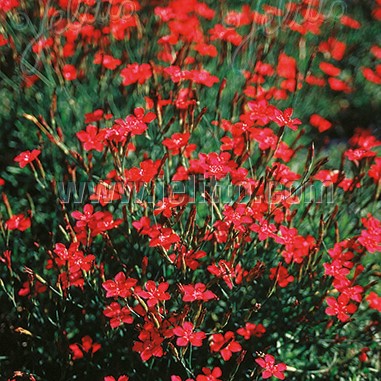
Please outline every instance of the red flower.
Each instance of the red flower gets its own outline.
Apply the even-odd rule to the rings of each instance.
[[[93,215],[94,209],[93,205],[89,204],[86,204],[83,209],[83,213],[76,211],[72,212],[71,216],[78,221],[76,222],[76,226],[79,227],[84,227],[88,225],[90,221],[94,220],[93,219],[94,213]]]
[[[381,235],[381,222],[369,214],[368,214],[367,218],[362,218],[361,220],[366,229],[362,230],[359,239],[358,237],[358,242],[362,245],[371,253],[379,251],[381,252],[381,243],[380,239]]]
[[[276,123],[281,127],[286,126],[295,131],[297,130],[297,126],[303,123],[299,119],[295,118],[296,119],[291,119],[293,113],[293,109],[292,108],[288,108],[283,112],[274,107],[273,111],[273,115],[269,118]]]
[[[120,219],[114,220],[114,219],[113,215],[109,212],[102,212],[101,211],[94,213],[94,216],[89,225],[89,227],[91,231],[91,235],[92,237],[97,235],[101,233],[115,228],[120,225],[123,221],[124,220]],[[92,197],[89,198],[92,199]]]
[[[257,233],[258,235],[259,240],[261,241],[265,240],[270,237],[273,238],[275,237],[276,228],[274,224],[270,224],[267,220],[264,219],[260,220],[258,224],[252,224],[249,229]]]
[[[250,131],[250,138],[255,140],[259,144],[259,148],[262,150],[266,150],[270,148],[275,150],[277,143],[278,139],[276,135],[272,129],[268,128],[252,128]]]
[[[36,149],[35,149],[31,151],[26,151],[22,152],[17,156],[14,159],[14,161],[18,162],[20,167],[20,168],[24,168],[26,165],[31,163],[40,155],[41,151]]]
[[[282,53],[279,56],[278,60],[278,64],[277,71],[279,76],[285,78],[290,79],[294,79],[296,76],[296,70],[297,66],[296,61],[293,57],[287,56],[286,54]]]
[[[144,326],[138,337],[140,341],[135,342],[132,349],[140,354],[142,361],[148,361],[152,357],[162,357],[164,353],[163,349],[161,345],[164,340],[159,334],[157,330],[152,323],[148,322]]]
[[[179,194],[174,194],[169,198],[165,197],[157,202],[156,207],[154,210],[154,215],[158,215],[162,213],[165,217],[170,218],[172,215],[172,211],[174,208],[182,206],[187,204],[188,200],[188,196]]]
[[[112,376],[108,376],[104,377],[104,381],[128,381],[129,379],[129,377],[125,375],[121,375],[117,380]]]
[[[63,68],[63,75],[66,80],[71,81],[75,80],[77,77],[77,72],[75,66],[68,64],[66,64]]]
[[[207,256],[206,252],[201,250],[197,251],[191,250],[187,250],[186,246],[181,246],[181,247],[178,251],[177,249],[177,254],[174,253],[170,255],[171,260],[175,262],[175,263],[178,268],[182,268],[184,265],[192,270],[196,270],[200,265],[200,263],[198,260]]]
[[[213,370],[209,369],[210,368],[203,367],[202,370],[204,374],[203,375],[199,375],[196,377],[196,381],[222,381],[218,378],[221,377],[222,373],[221,369],[218,367],[213,368]]]
[[[230,160],[231,156],[229,153],[225,152],[218,154],[214,152],[208,154],[199,153],[199,160],[190,160],[190,172],[199,173],[203,173],[206,179],[211,178],[215,178],[216,180],[220,180],[237,167],[237,164],[232,160]]]
[[[109,139],[114,139],[117,141],[123,141],[128,134],[130,134],[133,136],[143,134],[147,130],[148,126],[142,121],[138,119],[133,115],[129,115],[124,119],[119,119],[115,120],[115,123],[113,127],[107,131],[106,138]],[[116,135],[121,137],[119,139],[115,139]]]
[[[244,327],[238,329],[237,332],[239,335],[243,336],[245,340],[249,340],[252,336],[259,337],[263,336],[263,335],[266,331],[265,327],[261,324],[257,325],[249,322],[247,322]]]
[[[251,217],[253,214],[252,210],[244,204],[238,204],[233,208],[232,206],[226,205],[224,209],[223,214],[225,217],[225,222],[233,224],[235,229],[242,232],[246,232],[247,224],[251,224],[253,221]]]
[[[178,155],[180,152],[182,148],[186,146],[190,137],[190,133],[175,133],[169,138],[164,139],[162,144],[170,150],[171,154],[174,155]]]
[[[249,101],[247,105],[247,110],[244,114],[240,116],[240,120],[245,123],[250,127],[254,126],[254,123],[260,123],[260,125],[264,125],[268,123],[271,119],[274,114],[275,107],[271,105],[265,100],[261,100],[257,101]]]
[[[361,68],[362,72],[362,73],[366,80],[367,80],[378,85],[381,85],[381,75],[378,75],[378,73],[374,71],[370,68],[364,67]]]
[[[126,306],[122,307],[121,307],[119,303],[115,302],[114,302],[107,306],[103,312],[103,314],[107,317],[111,318],[110,323],[111,328],[116,328],[120,326],[120,325],[124,323],[128,324],[132,324],[134,319],[131,315],[131,311]]]
[[[46,285],[37,280],[38,281],[34,282],[33,287],[34,295],[36,295],[42,293],[43,293],[48,289]],[[18,291],[18,295],[21,296],[26,296],[31,294],[31,285],[30,281],[27,281],[23,283],[22,288]]]
[[[13,215],[10,219],[6,221],[5,225],[8,230],[15,230],[24,231],[31,227],[31,222],[30,218],[20,214],[16,215]]]
[[[131,296],[132,292],[131,289],[137,284],[137,280],[132,278],[127,278],[123,272],[119,272],[115,277],[114,280],[108,280],[103,283],[102,286],[107,292],[106,295],[107,298],[112,297],[118,297],[125,298]]]
[[[138,107],[134,109],[134,116],[139,120],[143,122],[148,124],[152,122],[152,121],[156,119],[156,114],[153,112],[148,111],[146,114],[144,108],[140,107]]]
[[[208,20],[212,20],[215,15],[215,10],[211,9],[206,3],[200,2],[196,2],[195,5],[195,12],[200,16]]]
[[[0,0],[0,12],[4,12],[6,13],[15,8],[19,6],[20,4],[18,0]]]
[[[370,308],[374,309],[380,312],[381,312],[381,296],[378,295],[374,292],[370,292],[366,299],[368,301]]]
[[[310,118],[310,124],[314,127],[318,128],[319,132],[323,132],[331,128],[332,127],[332,123],[328,121],[328,120],[317,114],[313,114]]]
[[[0,34],[0,47],[8,44],[9,41],[8,40],[3,34]]]
[[[123,82],[122,82],[124,86],[127,86],[137,82],[140,84],[142,84],[148,80],[152,75],[152,70],[150,65],[145,63],[141,65],[138,64],[138,63],[134,63],[129,65],[121,71],[121,77],[123,78]]]
[[[95,54],[94,60],[94,64],[101,64],[106,68],[110,70],[114,70],[121,64],[121,60],[117,59],[110,55],[104,54],[101,52],[99,52]]]
[[[234,288],[233,287],[233,280],[235,276],[235,274],[234,269],[230,263],[224,260],[219,260],[218,265],[216,264],[209,265],[207,268],[209,272],[219,278],[222,278],[230,289]]]
[[[86,113],[85,116],[85,124],[87,124],[99,121],[103,119],[104,118],[106,119],[113,116],[110,114],[104,115],[104,111],[102,109],[98,109],[90,113]]]
[[[210,35],[211,35],[210,39],[211,41],[218,40],[223,40],[229,42],[234,45],[238,46],[241,44],[242,40],[242,36],[233,28],[227,28],[220,24],[216,24],[213,28],[209,30]]]
[[[344,267],[340,260],[334,260],[333,262],[329,264],[325,263],[323,265],[325,269],[325,274],[336,278],[337,279],[345,278],[350,272],[349,268]]]
[[[312,86],[315,86],[324,87],[326,83],[325,79],[320,77],[315,76],[311,74],[307,74],[305,81],[308,84]]]
[[[367,353],[370,349],[367,347],[363,347],[365,348],[362,348],[360,353],[358,357],[361,362],[365,362],[369,360],[368,359]]]
[[[357,129],[355,130],[355,134],[349,141],[351,145],[356,146],[365,150],[369,150],[373,148],[381,145],[381,141],[377,140],[371,133],[370,130]]]
[[[70,258],[69,257],[68,265],[70,273],[75,273],[81,270],[84,271],[90,271],[93,266],[94,260],[95,260],[95,256],[91,254],[85,256],[82,251],[76,251],[74,256]]]
[[[89,336],[83,336],[81,340],[82,344],[77,344],[77,343],[69,345],[70,350],[74,353],[72,357],[74,361],[75,360],[83,358],[84,354],[83,352],[88,353],[92,355],[101,349],[101,345],[98,343],[94,343],[92,338]]]
[[[323,53],[329,53],[333,59],[337,60],[338,61],[342,60],[343,57],[346,49],[346,45],[344,42],[340,41],[333,37],[329,37],[328,40],[323,42],[319,44],[319,51]]]
[[[328,79],[328,83],[331,89],[335,91],[342,91],[345,93],[350,93],[352,90],[348,84],[341,80],[333,77],[331,77]]]
[[[332,64],[327,62],[321,62],[319,65],[320,70],[324,72],[326,74],[330,76],[336,77],[336,76],[340,75],[341,71],[340,69],[336,67]]]
[[[5,250],[2,256],[0,256],[0,262],[2,262],[11,270],[12,267],[11,262],[11,256],[12,252],[9,250]]]
[[[252,21],[252,13],[249,7],[248,6],[244,6],[243,8],[242,6],[242,12],[233,11],[229,11],[226,16],[225,19],[225,23],[231,25],[235,27],[241,27],[239,26],[249,25]]]
[[[139,164],[139,168],[135,167],[130,169],[126,171],[126,176],[127,182],[139,183],[142,182],[149,183],[158,175],[158,171],[160,166],[160,159],[154,162],[151,160],[145,160]]]
[[[150,233],[150,221],[149,217],[142,217],[141,219],[136,221],[132,222],[133,227],[140,233],[138,234],[146,235]]]
[[[283,288],[284,287],[285,287],[290,283],[294,281],[294,277],[291,275],[289,275],[288,271],[285,267],[281,266],[277,266],[279,267],[271,268],[270,271],[270,279],[273,280],[276,276],[276,281],[279,286]]]
[[[152,247],[160,246],[166,250],[167,250],[175,243],[180,241],[180,237],[176,234],[173,232],[171,228],[165,228],[157,227],[150,232],[149,235],[151,239],[149,246]]]
[[[196,51],[201,55],[204,56],[216,57],[218,54],[218,52],[215,46],[203,43],[198,43],[192,48]]]
[[[51,47],[53,44],[53,38],[50,38],[42,37],[35,43],[34,43],[32,47],[32,51],[37,54],[38,54],[44,49]]]
[[[353,303],[349,303],[350,300],[348,296],[342,294],[338,297],[337,301],[334,297],[327,297],[326,300],[328,306],[325,311],[326,314],[332,316],[336,316],[340,321],[345,322],[349,320],[350,318],[349,314],[353,314],[357,310],[357,306]]]
[[[176,375],[171,375],[171,380],[169,381],[182,381],[181,377],[180,377]],[[189,378],[184,381],[194,381],[194,379],[189,379]]]
[[[264,368],[262,372],[262,377],[265,379],[269,378],[273,376],[279,379],[283,380],[285,377],[284,373],[283,373],[287,368],[286,364],[282,363],[275,364],[275,359],[272,355],[266,354],[264,358],[259,358],[255,359],[256,363],[262,367],[263,368]]]
[[[202,342],[206,337],[205,333],[203,332],[195,332],[193,331],[194,325],[190,322],[184,322],[182,326],[178,326],[173,329],[173,333],[178,337],[176,341],[176,345],[184,347],[187,346],[189,343],[194,346],[198,347],[202,346]]]
[[[368,157],[372,157],[376,156],[376,153],[372,151],[365,150],[365,149],[360,148],[358,149],[348,149],[345,153],[345,155],[349,160],[354,161],[359,161],[363,159]]]
[[[164,73],[170,76],[173,83],[178,83],[183,80],[187,80],[191,79],[190,71],[186,70],[181,70],[180,66],[176,66],[172,65],[172,66],[167,67],[164,69]]]
[[[294,155],[295,153],[295,151],[288,146],[285,142],[280,142],[277,149],[274,154],[274,158],[278,158],[284,161],[285,162],[289,162]]]
[[[210,346],[211,352],[219,352],[224,360],[227,361],[232,357],[232,353],[240,352],[242,349],[241,345],[235,341],[235,335],[233,331],[228,331],[224,334],[212,334],[212,340]]]
[[[211,75],[208,71],[204,70],[192,70],[190,73],[192,80],[196,83],[202,84],[208,87],[212,87],[214,84],[219,82],[219,81],[218,77]]]
[[[381,181],[381,158],[376,158],[375,160],[375,164],[373,164],[370,168],[368,172],[369,177],[373,179],[376,184]]]
[[[83,146],[83,147],[86,151],[95,150],[101,152],[103,152],[102,151],[104,147],[104,140],[106,132],[105,130],[100,130],[99,132],[97,127],[93,125],[89,125],[86,127],[86,131],[80,131],[76,133],[77,138],[82,142]]]
[[[181,289],[184,294],[183,297],[183,301],[186,302],[192,302],[197,300],[201,300],[205,302],[214,299],[218,298],[217,297],[212,291],[206,289],[206,288],[205,284],[201,283],[196,283],[195,285],[189,284],[191,285],[185,285],[181,286]]]
[[[362,301],[362,294],[364,290],[362,286],[356,285],[355,286],[342,288],[339,288],[339,291],[344,295],[345,295],[350,298],[350,299],[359,303]]]
[[[147,299],[147,304],[149,307],[153,307],[161,301],[165,301],[170,299],[171,298],[170,294],[166,292],[169,286],[170,285],[166,282],[162,282],[157,287],[154,281],[148,280],[145,285],[145,290],[147,291],[141,290],[136,292],[141,298],[146,299]]]
[[[272,168],[275,168],[274,172],[273,170],[273,175],[274,179],[282,184],[287,186],[293,182],[300,179],[301,175],[298,174],[291,171],[289,167],[281,163],[277,162],[273,162]]]
[[[341,24],[350,28],[355,29],[359,29],[361,26],[360,22],[346,15],[343,15],[340,20]]]
[[[377,46],[378,45],[373,45],[371,49],[370,50],[371,52],[376,58],[381,59],[381,47]]]

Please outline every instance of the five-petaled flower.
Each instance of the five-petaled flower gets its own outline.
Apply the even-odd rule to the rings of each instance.
[[[131,315],[131,312],[127,306],[121,307],[120,303],[114,302],[107,306],[103,312],[103,314],[107,317],[111,319],[110,321],[110,325],[112,329],[119,327],[120,325],[124,323],[128,324],[132,324],[134,319]]]
[[[14,161],[18,162],[20,167],[20,168],[24,168],[27,164],[31,164],[33,161],[37,159],[41,152],[40,150],[35,149],[31,151],[26,151],[22,152],[14,158]]]
[[[269,378],[273,376],[279,379],[283,380],[285,377],[284,372],[287,368],[286,364],[282,363],[275,364],[275,359],[272,355],[268,354],[267,354],[263,357],[262,357],[255,359],[256,363],[262,367],[263,368],[262,373],[262,377],[265,379]]]
[[[14,215],[9,219],[6,221],[5,225],[8,230],[15,230],[24,231],[26,230],[31,226],[31,222],[30,218],[25,216],[21,214],[17,214],[19,215]]]
[[[205,302],[214,299],[218,298],[217,297],[212,291],[206,289],[206,285],[202,283],[197,283],[194,285],[191,284],[187,285],[182,285],[180,290],[184,293],[183,297],[183,301],[186,302],[192,302],[198,300],[204,301]]]
[[[239,328],[237,331],[238,334],[244,337],[245,340],[249,340],[252,336],[259,337],[263,336],[266,331],[265,327],[261,324],[257,325],[249,322],[247,322],[244,327]]]
[[[337,316],[338,319],[343,322],[347,322],[350,318],[350,315],[357,311],[357,305],[350,303],[350,299],[346,294],[342,294],[336,299],[333,297],[327,297],[326,300],[328,306],[325,311],[327,315],[333,316]]]
[[[233,331],[228,331],[224,334],[217,333],[212,335],[212,339],[210,345],[211,352],[219,352],[224,360],[227,361],[231,358],[233,353],[240,352],[242,349],[241,345],[235,340],[235,335]]]
[[[86,127],[86,131],[80,131],[76,133],[77,138],[81,141],[83,147],[86,151],[95,150],[101,152],[103,150],[105,143],[104,141],[106,132],[105,130],[100,130],[94,125],[89,125]]]
[[[162,282],[157,287],[155,281],[150,280],[145,283],[145,290],[136,290],[137,295],[142,298],[147,300],[147,304],[149,307],[153,307],[161,301],[165,301],[171,298],[170,294],[166,292],[168,290],[169,284],[166,282]]]
[[[119,272],[115,277],[114,280],[108,280],[103,283],[102,286],[107,292],[106,295],[107,298],[112,297],[118,297],[125,298],[129,297],[132,293],[132,288],[137,284],[137,280],[133,278],[127,278],[123,272]]]

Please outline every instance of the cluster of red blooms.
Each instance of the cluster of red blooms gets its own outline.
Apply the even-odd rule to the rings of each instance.
[[[108,280],[103,283],[107,298],[120,299],[113,302],[105,308],[104,315],[110,319],[111,328],[115,329],[123,324],[132,324],[134,320],[132,314],[138,317],[143,317],[145,321],[133,346],[133,350],[139,353],[143,361],[147,361],[152,357],[160,357],[164,356],[163,343],[168,340],[174,340],[178,347],[186,347],[190,345],[194,347],[202,347],[206,338],[206,333],[196,329],[193,323],[185,320],[187,308],[180,314],[170,313],[166,303],[172,298],[169,292],[169,285],[166,281],[158,284],[150,280],[145,283],[144,287],[138,286],[138,280],[133,278],[127,278],[124,273],[120,272],[112,280]],[[236,334],[232,331],[227,331],[223,334],[217,333],[212,335],[209,344],[211,353],[219,353],[224,361],[229,361],[234,353],[242,352],[242,346],[236,339]],[[207,302],[217,299],[217,296],[202,283],[198,283],[194,285],[184,285],[180,287],[183,294],[182,300],[186,303],[199,302]],[[245,326],[237,329],[237,334],[248,340],[252,337],[260,337],[265,334],[266,330],[262,324],[255,324],[247,322]],[[198,375],[197,380],[201,379]],[[166,319],[162,318],[167,315]]]
[[[89,272],[93,267],[95,256],[91,254],[85,255],[79,248],[79,242],[70,243],[69,249],[63,243],[57,243],[55,246],[54,253],[58,256],[53,260],[58,267],[66,267],[68,271],[64,271],[60,273],[59,280],[64,290],[70,286],[83,287],[84,283],[83,273]],[[48,267],[52,266],[52,264]]]
[[[152,112],[145,113],[143,108],[140,107],[135,109],[133,115],[129,115],[124,119],[116,119],[112,128],[99,130],[96,125],[88,125],[85,131],[81,131],[76,134],[86,151],[96,150],[97,151],[102,152],[108,142],[113,148],[113,144],[123,144],[131,137],[143,134],[148,128],[147,123],[151,123],[157,116]],[[107,119],[111,119],[112,115],[107,115]],[[90,121],[95,121],[93,117]]]
[[[87,245],[91,244],[92,238],[98,236],[96,235],[101,235],[110,230],[117,228],[123,221],[122,219],[118,219],[114,220],[113,214],[108,211],[100,211],[94,212],[94,206],[91,204],[86,204],[83,209],[83,213],[79,211],[73,211],[72,216],[76,221],[76,225],[75,223],[74,229],[77,238],[82,244]]]
[[[218,12],[199,0],[171,0],[163,4],[130,0],[60,0],[47,7],[46,17],[52,28],[29,44],[37,65],[47,58],[58,80],[72,90],[83,85],[95,71],[98,76],[100,90],[111,77],[116,79],[127,110],[118,112],[119,102],[114,95],[102,100],[102,107],[85,114],[82,129],[73,133],[73,147],[59,126],[54,128],[43,118],[26,117],[38,127],[38,148],[20,152],[14,159],[18,173],[32,172],[39,185],[58,192],[44,138],[65,154],[65,178],[98,180],[84,206],[67,213],[68,206],[61,204],[64,223],[49,236],[49,246],[33,241],[34,246],[49,257],[43,270],[53,283],[26,269],[28,282],[14,274],[11,240],[33,236],[40,223],[31,211],[13,214],[5,190],[2,197],[8,218],[0,214],[0,232],[7,246],[0,256],[0,265],[20,284],[15,295],[32,299],[59,295],[65,303],[73,303],[90,288],[97,294],[98,320],[89,324],[111,331],[110,342],[121,333],[137,363],[155,368],[155,360],[171,358],[186,371],[165,370],[173,381],[212,381],[257,376],[284,380],[288,365],[277,361],[266,341],[281,343],[284,332],[274,335],[269,314],[275,311],[269,300],[276,293],[274,305],[279,306],[296,290],[302,296],[307,283],[314,306],[294,321],[315,321],[309,315],[325,321],[328,314],[349,325],[363,305],[381,312],[381,299],[372,283],[365,284],[363,274],[378,275],[364,267],[363,259],[381,251],[381,223],[378,212],[354,216],[354,232],[347,240],[339,236],[347,229],[338,224],[341,205],[321,205],[316,201],[299,208],[305,186],[323,185],[323,193],[331,189],[346,207],[366,188],[373,193],[371,202],[378,203],[381,190],[381,143],[370,130],[359,128],[349,141],[349,148],[343,152],[340,166],[327,167],[312,143],[308,153],[303,140],[309,128],[313,136],[321,133],[328,142],[338,123],[323,110],[304,115],[296,100],[299,92],[316,88],[346,100],[334,102],[346,109],[347,98],[356,92],[356,82],[345,62],[352,50],[343,37],[324,37],[306,61],[307,39],[323,35],[327,15],[317,0],[288,1],[282,8],[261,3],[255,11],[247,4],[238,9]],[[213,71],[211,61],[220,66],[247,53],[248,28],[270,31],[276,25],[298,39],[299,59],[286,48],[274,53],[271,46],[260,46],[252,66],[238,72],[243,83],[238,92],[227,74]],[[71,367],[104,351],[106,339],[98,332],[83,336],[79,327],[79,339],[70,339],[65,347]],[[193,178],[203,179],[202,205],[197,204],[197,195],[176,194],[169,184],[159,199],[156,179],[184,183]],[[370,86],[381,85],[381,47],[371,47],[372,61],[363,65],[358,75]],[[215,191],[234,185],[241,193],[224,204],[215,198]],[[338,20],[343,32],[361,29],[361,22],[345,14]],[[14,0],[0,0],[0,19],[6,18],[21,2]],[[144,27],[152,22],[153,35],[150,50],[144,46]],[[113,375],[104,376],[104,381],[128,381],[130,377],[117,369]],[[24,85],[29,88],[44,77],[24,74]],[[0,34],[0,48],[15,45],[11,36]],[[381,2],[377,0],[370,15],[378,21],[381,17]],[[136,55],[129,51],[135,36],[138,44]],[[369,347],[362,347],[360,360],[365,361]],[[76,17],[58,17],[64,9]],[[236,91],[230,103],[224,98]],[[9,185],[0,177],[0,187]],[[105,16],[102,23],[96,18],[101,14]],[[230,117],[225,105],[231,103]],[[54,103],[49,111],[54,118]],[[260,348],[267,353],[252,352]],[[291,310],[297,310],[298,300]]]
[[[325,274],[334,277],[333,285],[335,289],[339,294],[337,299],[331,296],[326,298],[328,306],[325,311],[328,315],[335,316],[342,322],[347,322],[352,314],[357,311],[357,305],[352,302],[360,303],[362,300],[364,289],[360,286],[355,284],[356,278],[363,270],[363,266],[359,263],[355,268],[356,255],[360,255],[362,252],[362,248],[358,246],[354,241],[347,241],[339,242],[331,249],[327,251],[332,259],[332,263],[324,263]],[[351,276],[351,271],[355,266],[354,272]]]
[[[358,237],[358,242],[365,247],[367,251],[371,253],[378,252],[381,250],[381,222],[369,214],[367,218],[362,218],[362,223],[366,229],[362,230],[359,239]]]

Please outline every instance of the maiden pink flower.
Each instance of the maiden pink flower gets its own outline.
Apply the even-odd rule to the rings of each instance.
[[[286,378],[285,377],[284,372],[287,368],[286,364],[282,363],[275,364],[275,358],[271,355],[267,354],[263,357],[255,359],[255,362],[263,368],[262,373],[263,380],[269,378],[273,376],[277,378],[282,380]]]

